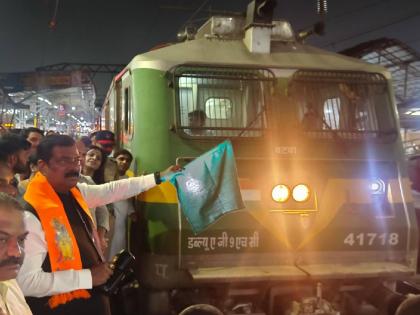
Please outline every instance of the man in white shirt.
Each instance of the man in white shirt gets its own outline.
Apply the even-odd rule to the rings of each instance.
[[[127,241],[126,237],[127,233],[127,221],[128,217],[134,213],[134,206],[132,198],[128,199],[124,199],[117,202],[113,203],[114,214],[115,218],[113,226],[113,231],[112,235],[110,239],[110,244],[108,252],[108,260],[112,260],[114,256],[126,247]],[[132,154],[127,150],[124,149],[119,151],[114,154],[115,161],[116,161],[120,179],[127,178],[129,177],[126,174],[132,162],[133,158]]]
[[[92,208],[131,197],[154,186],[161,181],[159,172],[145,176],[117,181],[101,185],[90,185],[78,183],[80,168],[80,158],[74,140],[67,136],[60,135],[45,138],[38,147],[37,151],[39,171],[30,183],[24,197],[29,211],[24,215],[29,233],[25,244],[27,249],[25,260],[17,279],[25,295],[33,313],[41,315],[57,314],[62,315],[110,315],[108,297],[102,294],[98,287],[106,282],[112,273],[108,263],[104,259],[100,248],[92,219],[88,208]],[[164,172],[176,171],[179,167],[172,167]]]
[[[12,197],[4,193],[0,193],[0,315],[32,315],[31,311],[25,300],[24,296],[15,279],[23,260],[24,254],[24,241],[27,235],[23,219],[23,210],[20,204]]]

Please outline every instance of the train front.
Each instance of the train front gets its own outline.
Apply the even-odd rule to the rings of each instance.
[[[362,306],[371,303],[379,307],[387,307],[399,298],[386,285],[412,276],[416,272],[418,239],[416,221],[393,98],[386,72],[333,54],[324,54],[296,43],[271,45],[271,55],[251,54],[238,43],[210,40],[185,45],[197,60],[203,55],[201,62],[181,63],[167,70],[165,86],[174,100],[173,126],[166,137],[171,158],[185,164],[227,138],[233,142],[241,192],[246,208],[226,214],[204,231],[195,235],[174,198],[166,204],[167,208],[148,212],[148,252],[141,259],[141,281],[148,287],[153,314],[160,314],[159,309],[173,309],[183,314],[207,307],[217,315],[219,309],[228,314],[363,314]],[[174,46],[167,52],[175,52],[178,47]],[[229,61],[229,50],[235,55]],[[214,60],[224,58],[218,65]]]
[[[193,294],[206,296],[205,301],[214,300],[211,304],[222,308],[220,301],[242,308],[249,304],[252,310],[263,310],[269,314],[287,314],[294,306],[301,310],[304,306],[325,297],[327,307],[338,310],[345,304],[362,304],[365,299],[375,299],[375,290],[384,290],[383,282],[407,278],[415,273],[417,257],[417,227],[396,118],[388,83],[383,74],[364,72],[259,68],[207,67],[192,65],[183,65],[173,70],[178,137],[173,144],[181,154],[177,155],[178,162],[184,163],[226,138],[231,139],[234,148],[241,192],[246,208],[226,214],[206,230],[195,236],[181,210],[154,212],[153,217],[171,223],[168,231],[152,242],[156,253],[141,262],[151,285],[161,289],[178,288],[173,294],[186,304]],[[204,120],[193,125],[193,119]]]

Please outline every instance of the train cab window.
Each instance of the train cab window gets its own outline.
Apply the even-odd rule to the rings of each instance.
[[[212,97],[208,99],[207,98],[205,105],[205,112],[208,119],[221,119],[225,120],[233,118],[232,117],[232,101],[228,98],[216,98]]]
[[[304,130],[336,130],[340,129],[340,115],[341,105],[340,98],[336,97],[326,99],[321,110],[321,113],[319,113],[316,105],[312,102],[308,100],[305,105],[304,112],[301,122]]]
[[[340,119],[340,113],[341,105],[340,98],[329,98],[331,99],[327,99],[324,103],[324,116],[328,126],[332,129],[335,130],[339,129],[340,125],[339,123]],[[323,127],[325,130],[327,127],[325,124]]]
[[[268,70],[258,69],[246,69],[200,68],[181,68],[175,71],[178,113],[177,122],[178,130],[190,137],[261,137],[267,125],[266,106],[268,96],[272,82],[272,74]]]
[[[332,138],[328,131],[334,131],[336,135],[351,139],[356,139],[360,137],[377,137],[381,131],[388,131],[395,127],[386,81],[380,74],[341,72],[298,71],[289,85],[290,94],[297,104],[298,118],[301,122],[303,130],[310,131],[312,136]]]

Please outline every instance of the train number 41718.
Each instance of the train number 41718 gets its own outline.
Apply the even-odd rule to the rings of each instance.
[[[399,241],[399,234],[397,233],[349,233],[344,240],[344,244],[351,246],[394,246],[398,245]]]

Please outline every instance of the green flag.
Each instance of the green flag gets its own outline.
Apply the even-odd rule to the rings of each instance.
[[[182,172],[174,174],[167,179],[176,187],[179,201],[182,211],[191,225],[193,232],[197,234],[202,231],[224,214],[230,211],[243,208],[245,207],[242,200],[240,192],[235,161],[232,146],[230,141],[226,141],[187,164]]]

